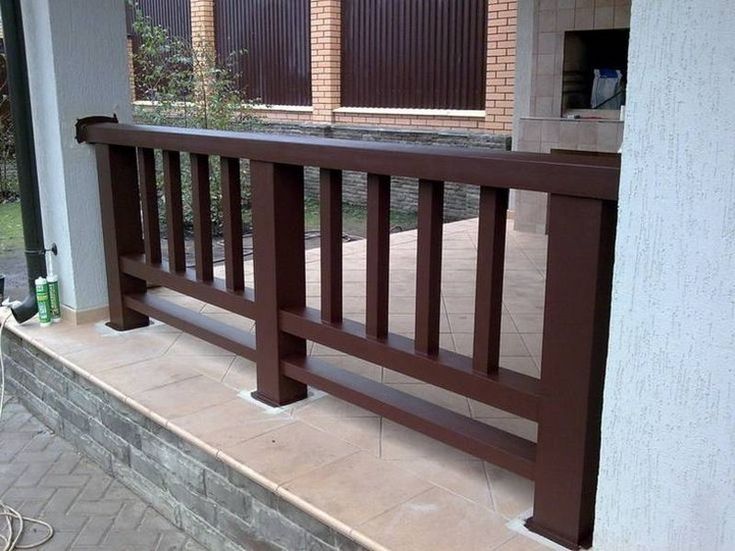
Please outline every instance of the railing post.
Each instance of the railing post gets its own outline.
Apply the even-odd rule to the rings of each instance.
[[[603,380],[607,349],[616,212],[616,204],[600,200],[550,194],[550,219],[541,375],[541,392],[533,517],[526,523],[530,529],[570,548],[590,545],[592,536],[599,457]]]
[[[108,325],[117,330],[127,330],[148,325],[150,319],[141,313],[131,310],[124,305],[124,295],[131,293],[137,294],[146,292],[146,282],[142,280],[123,273],[120,265],[120,256],[128,254],[143,254],[145,249],[142,233],[141,210],[137,173],[136,151],[133,147],[112,146],[97,144],[95,148],[97,162],[103,239],[107,279],[110,319]]]
[[[305,307],[304,187],[303,167],[251,161],[250,166],[252,194],[254,267],[256,307],[257,389],[252,395],[259,400],[273,406],[280,406],[305,398],[307,391],[306,385],[283,375],[281,367],[281,359],[290,355],[306,356],[306,343],[304,339],[283,333],[280,329],[279,311],[286,307]]]

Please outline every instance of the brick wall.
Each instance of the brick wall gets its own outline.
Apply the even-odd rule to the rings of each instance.
[[[517,0],[489,0],[488,9],[487,66],[486,110],[485,128],[491,131],[508,132],[512,130],[513,101],[515,69],[517,10]]]
[[[310,111],[281,108],[258,111],[268,121],[325,123],[420,129],[509,134],[511,130],[513,105],[513,86],[515,66],[516,13],[517,0],[488,0],[487,73],[485,110],[476,112],[456,111],[438,112],[431,110],[379,110],[371,109],[357,110],[340,108],[341,0],[311,0],[311,37],[312,107]],[[193,45],[214,49],[215,32],[214,11],[215,0],[190,0]]]

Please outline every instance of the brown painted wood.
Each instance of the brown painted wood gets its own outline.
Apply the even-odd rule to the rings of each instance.
[[[212,225],[211,218],[211,206],[209,172],[209,159],[207,155],[190,154],[192,185],[192,204],[196,275],[199,280],[207,282],[212,281],[213,277]]]
[[[534,466],[535,444],[527,440],[402,392],[383,384],[336,367],[311,356],[296,356],[284,358],[284,372],[291,377],[321,389],[329,393],[436,439],[530,479],[534,478]]]
[[[478,241],[473,348],[474,369],[479,372],[489,373],[497,370],[499,364],[502,310],[503,275],[506,237],[506,221],[508,202],[508,190],[504,189],[482,188],[480,194]]]
[[[166,208],[167,235],[169,264],[170,268],[177,272],[184,271],[186,267],[186,262],[184,232],[180,156],[178,151],[164,150],[163,155],[164,189]]]
[[[144,242],[146,261],[150,264],[160,264],[162,256],[161,251],[161,241],[155,161],[155,155],[153,149],[139,148],[137,152],[138,179],[139,183],[142,207]]]
[[[598,468],[603,384],[607,350],[616,213],[615,204],[580,198],[552,195],[550,199],[550,219],[541,377],[542,398],[540,407],[534,514],[527,524],[529,528],[569,547],[588,546],[591,542]]]
[[[367,174],[367,265],[366,298],[366,334],[372,338],[382,338],[386,336],[388,331],[389,309],[389,268],[390,246],[390,190],[391,180],[390,176]]]
[[[237,157],[270,162],[398,176],[465,183],[481,186],[519,189],[617,201],[620,169],[620,159],[489,150],[485,148],[425,146],[409,144],[257,133],[249,133],[109,123],[81,125],[79,139],[91,143],[103,143],[162,149],[180,149],[196,153]]]
[[[306,343],[304,339],[282,332],[278,313],[283,308],[305,306],[304,190],[303,167],[256,162],[250,162],[252,189],[254,260],[256,297],[257,379],[257,388],[252,397],[271,405],[282,405],[305,398],[307,391],[306,385],[284,375],[281,370],[281,361],[286,355],[306,356]]]
[[[343,245],[342,234],[342,175],[341,171],[322,169],[320,173],[320,249],[321,272],[321,305],[322,317],[323,321],[338,322],[342,320],[343,268],[342,249]]]
[[[225,252],[225,276],[227,289],[234,291],[242,290],[244,286],[243,237],[241,185],[240,178],[240,160],[237,158],[221,157],[221,182],[224,248]]]
[[[166,261],[161,265],[150,266],[146,264],[139,255],[125,255],[120,258],[121,269],[124,273],[146,281],[154,285],[161,286],[224,309],[236,314],[253,319],[255,318],[255,310],[254,293],[252,289],[246,288],[240,291],[231,291],[226,289],[225,282],[217,277],[210,282],[202,282],[197,276],[193,269],[188,269],[184,272],[170,273]]]
[[[346,319],[339,324],[322,322],[318,311],[312,308],[284,309],[280,315],[282,330],[375,364],[379,365],[408,376],[471,398],[531,420],[537,420],[540,388],[538,379],[501,367],[496,373],[485,375],[473,372],[471,358],[441,348],[435,358],[415,353],[413,340],[390,332],[383,340],[366,339],[365,325]]]
[[[216,320],[211,317],[199,313],[152,294],[132,294],[125,297],[125,305],[129,308],[154,318],[174,327],[180,329],[245,358],[255,361],[255,338],[253,334],[242,329]]]
[[[136,150],[130,147],[100,145],[95,146],[99,184],[100,203],[110,317],[109,325],[116,330],[127,330],[148,325],[149,321],[147,316],[131,309],[124,304],[124,296],[129,293],[145,293],[147,286],[144,280],[125,274],[121,269],[120,256],[126,254],[144,254],[144,247],[138,186],[136,182]]]
[[[439,181],[420,180],[418,202],[417,270],[416,287],[415,350],[424,354],[433,355],[438,354],[439,346],[441,303],[441,279],[444,183]]]

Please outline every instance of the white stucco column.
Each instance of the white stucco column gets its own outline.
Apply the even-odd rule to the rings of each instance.
[[[62,303],[82,316],[106,305],[106,282],[103,258],[96,170],[93,150],[90,146],[77,144],[74,138],[74,126],[77,119],[91,115],[109,115],[116,113],[122,122],[131,119],[129,93],[124,4],[123,0],[34,0],[22,4],[42,211],[46,244],[56,242],[60,251],[54,266],[60,275]]]
[[[633,2],[629,64],[628,106],[625,130],[610,345],[604,398],[601,461],[596,513],[595,548],[607,551],[708,549],[735,550],[735,54],[735,11],[732,0],[647,0]]]

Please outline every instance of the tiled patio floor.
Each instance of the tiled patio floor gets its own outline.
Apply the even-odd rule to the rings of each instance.
[[[542,545],[508,528],[506,524],[531,508],[533,485],[528,481],[345,402],[316,391],[306,401],[275,410],[249,399],[255,384],[255,364],[163,324],[117,334],[100,323],[74,326],[65,323],[43,330],[33,321],[14,330],[174,431],[368,547],[399,550],[500,549],[504,551],[542,549]],[[508,231],[501,365],[537,377],[539,370],[546,244],[544,237]],[[441,334],[442,347],[461,353],[471,353],[477,220],[469,220],[445,225]],[[533,440],[536,424],[315,344],[309,351],[344,368]],[[393,234],[391,241],[391,271],[390,330],[412,337],[415,288],[416,232]],[[362,321],[364,314],[366,248],[364,241],[345,244],[344,298],[346,317]],[[172,301],[228,323],[251,330],[253,322],[167,290],[157,290]],[[309,305],[319,306],[319,249],[307,250],[307,291]],[[246,273],[252,285],[252,264],[246,264]]]

